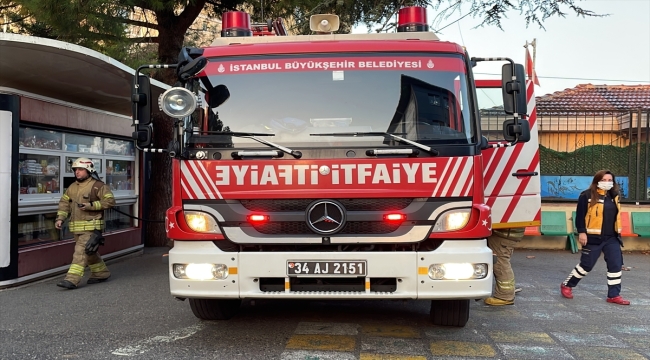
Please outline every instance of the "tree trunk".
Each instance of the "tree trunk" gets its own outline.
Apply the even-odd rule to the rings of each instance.
[[[205,0],[198,0],[187,6],[182,13],[177,16],[173,11],[167,10],[156,11],[159,35],[158,61],[164,64],[176,64],[178,60],[178,55],[183,45],[185,33],[205,4]],[[171,172],[171,158],[165,154],[154,153],[147,156],[148,160],[145,166],[149,168],[148,189],[146,206],[148,218],[158,220],[165,219],[166,211],[171,205],[171,192],[173,181],[179,181],[179,179],[173,179]],[[159,113],[152,117],[154,132],[153,136],[155,148],[167,148],[175,136],[172,125],[174,120],[163,114]],[[148,222],[145,228],[145,246],[169,246],[170,242],[166,234],[165,222]],[[151,73],[153,78],[169,85],[174,85],[177,81],[174,70],[165,69]]]
[[[146,161],[145,166],[150,176],[146,180],[148,184],[148,190],[145,196],[147,210],[147,218],[154,220],[161,220],[165,219],[166,211],[171,205],[171,190],[172,186],[171,159],[166,153],[150,153],[146,155]],[[153,116],[152,120],[154,128],[154,148],[167,148],[169,141],[173,138],[172,119],[161,113],[159,113]],[[168,246],[169,242],[166,231],[165,222],[147,222],[145,228],[145,246],[150,247]]]

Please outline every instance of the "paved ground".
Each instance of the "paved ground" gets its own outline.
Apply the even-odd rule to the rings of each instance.
[[[464,329],[437,327],[428,323],[428,303],[420,301],[254,301],[244,301],[240,314],[229,321],[212,322],[200,321],[193,316],[187,302],[176,301],[168,295],[166,265],[160,259],[165,249],[146,249],[144,255],[108,262],[114,276],[107,283],[83,286],[71,292],[54,286],[60,277],[21,287],[0,291],[0,359],[116,359],[128,357],[143,359],[438,359],[650,359],[650,256],[639,253],[625,255],[626,264],[631,270],[623,273],[623,295],[632,301],[631,307],[606,303],[605,267],[602,258],[591,274],[575,289],[573,301],[559,296],[559,284],[578,261],[579,255],[563,251],[542,251],[518,250],[513,260],[519,286],[524,287],[513,306],[493,308],[472,300],[470,320]]]

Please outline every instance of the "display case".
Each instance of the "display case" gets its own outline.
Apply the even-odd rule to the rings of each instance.
[[[30,153],[21,153],[19,156],[19,184],[18,188],[21,195],[32,194],[55,194],[60,193],[60,170],[61,156]]]
[[[117,206],[105,212],[105,232],[111,232],[121,230],[129,228],[133,226],[133,219],[124,214],[127,214],[133,216],[133,205],[124,205],[122,206]],[[115,209],[119,210],[120,212],[115,211]]]
[[[117,209],[125,213],[132,214],[138,198],[135,179],[137,175],[135,149],[132,141],[54,131],[20,126],[20,146],[17,177],[19,184],[18,229],[19,247],[41,245],[56,241],[72,239],[73,235],[68,230],[66,220],[61,230],[55,229],[54,222],[58,205],[62,195],[70,185],[76,181],[71,165],[79,156],[91,159],[100,179],[110,187],[116,200],[116,208],[105,211],[106,233],[134,227],[132,219],[113,210]]]
[[[21,147],[38,149],[61,150],[62,148],[62,138],[63,134],[61,132],[37,129],[26,127],[21,127],[19,130],[19,146]]]
[[[132,169],[134,169],[134,161],[125,160],[107,159],[106,162],[106,179],[105,183],[110,187],[112,191],[118,191],[131,190],[134,188],[133,183],[133,176]]]
[[[133,156],[135,155],[134,151],[134,146],[133,141],[128,141],[120,140],[105,138],[104,141],[104,153],[108,155]]]
[[[96,137],[83,135],[73,134],[65,134],[65,150],[69,152],[75,152],[93,154],[103,154],[103,142],[101,137]]]
[[[56,212],[47,212],[47,213],[18,216],[18,242],[19,246],[35,245],[47,242],[58,241],[67,238],[72,238],[72,234],[66,237],[62,236],[62,231],[55,228]]]

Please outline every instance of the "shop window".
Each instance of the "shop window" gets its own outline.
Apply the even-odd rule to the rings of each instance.
[[[134,156],[134,146],[133,141],[129,141],[110,139],[106,138],[104,141],[104,153],[111,155],[130,156]]]
[[[125,214],[133,215],[133,205],[124,205],[122,206],[116,206],[115,208],[107,210],[104,214],[105,223],[106,225],[105,232],[113,232],[119,230],[133,227],[133,222],[131,218]],[[114,209],[121,211],[122,213],[115,211]]]
[[[76,152],[94,154],[103,154],[103,142],[101,137],[96,137],[83,135],[71,134],[65,134],[65,151]]]
[[[62,146],[62,133],[53,131],[42,130],[24,127],[19,128],[19,146],[23,147],[40,149],[61,150]]]
[[[18,216],[18,242],[19,246],[25,246],[57,241],[64,239],[68,239],[72,238],[72,235],[63,231],[63,232],[55,228],[56,212],[50,212],[41,214]]]
[[[134,162],[125,160],[115,160],[107,159],[106,170],[106,179],[105,183],[114,191],[130,190],[134,189],[133,180],[133,175],[132,171],[134,168]]]
[[[60,156],[56,156],[20,153],[19,158],[19,194],[51,194],[60,192]]]
[[[74,239],[74,234],[69,231],[69,218],[64,222],[61,230],[55,229],[56,211],[42,214],[24,215],[18,217],[18,243],[20,247],[37,245],[56,241]],[[132,215],[133,211],[133,205],[123,205],[104,211],[105,228],[104,233],[108,233],[133,227],[133,222],[131,218],[114,210],[117,209],[126,214]]]

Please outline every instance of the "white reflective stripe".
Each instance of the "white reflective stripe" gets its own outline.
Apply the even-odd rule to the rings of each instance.
[[[620,279],[608,280],[607,283],[609,285],[616,285],[621,284],[621,279],[619,278]]]
[[[616,273],[609,273],[608,271],[607,276],[609,278],[614,278],[619,277],[619,279],[622,275],[622,271],[620,271]]]
[[[587,228],[587,233],[596,234],[600,234],[601,230],[599,229],[591,229]]]
[[[585,276],[583,275],[582,275],[575,269],[574,269],[571,274],[571,276],[581,279]]]
[[[617,231],[620,235],[622,232],[622,228],[618,228],[618,231]]]
[[[575,270],[579,271],[583,276],[586,276],[588,273],[588,271],[586,271],[578,264],[575,268]]]

